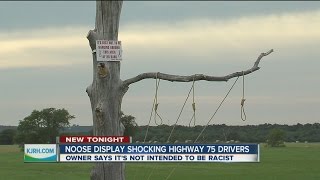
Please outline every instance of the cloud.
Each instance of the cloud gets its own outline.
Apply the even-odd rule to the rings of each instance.
[[[151,57],[158,57],[163,59],[167,59],[178,54],[182,54],[187,57],[192,58],[197,58],[197,61],[202,62],[212,59],[219,61],[233,59],[251,61],[248,57],[252,57],[271,48],[282,51],[280,52],[307,49],[309,45],[314,47],[320,45],[320,20],[320,10],[300,13],[275,14],[260,16],[252,16],[230,19],[223,21],[207,19],[193,19],[177,22],[176,24],[168,23],[155,23],[127,24],[120,28],[119,39],[123,41],[124,57],[138,59],[137,62],[142,61],[146,61]],[[70,60],[66,57],[62,57],[59,54],[69,53],[70,57],[87,54],[86,57],[90,57],[90,50],[85,36],[89,29],[88,27],[58,27],[35,30],[19,31],[6,33],[0,31],[0,53],[1,61],[0,68],[62,65],[66,65],[76,63],[83,63],[83,61]],[[26,56],[32,52],[32,57]]]
[[[169,51],[172,49],[179,52],[184,53],[199,55],[203,53],[210,54],[216,53],[218,54],[248,52],[266,50],[272,47],[279,48],[297,45],[303,47],[304,44],[314,43],[320,39],[320,33],[318,30],[320,27],[320,10],[301,13],[279,14],[260,16],[243,17],[224,21],[215,21],[208,19],[196,19],[180,22],[176,24],[141,24],[125,26],[120,37],[131,49],[131,51],[136,51],[136,47],[150,49],[152,52],[157,51],[152,49],[162,49]]]
[[[82,62],[79,58],[74,58],[84,54],[84,52],[90,52],[86,38],[86,30],[82,27],[64,27],[59,29],[49,28],[37,30],[31,30],[20,32],[20,31],[8,33],[0,32],[0,55],[1,59],[0,64],[0,68],[30,67],[55,66],[63,66],[72,64]],[[90,56],[90,54],[86,56]]]

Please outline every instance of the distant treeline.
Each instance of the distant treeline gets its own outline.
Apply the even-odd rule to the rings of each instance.
[[[16,130],[17,128],[17,126],[8,126],[0,125],[0,133],[4,130],[11,129]]]
[[[198,140],[198,142],[208,143],[225,142],[253,142],[257,143],[266,142],[269,133],[274,129],[279,129],[285,133],[285,142],[297,142],[295,141],[304,142],[306,141],[311,142],[320,142],[320,123],[315,123],[313,124],[303,124],[289,125],[267,124],[258,125],[236,126],[228,126],[224,124],[218,125],[212,125],[208,126]],[[176,141],[181,142],[186,142],[188,139],[191,143],[197,138],[204,126],[187,127],[178,125],[175,128],[170,139],[171,143]],[[163,125],[158,126],[150,126],[146,140],[146,142],[152,141],[153,142],[166,143],[173,126]],[[0,144],[10,144],[14,143],[14,138],[16,127],[14,126],[0,126]],[[92,135],[92,126],[79,126],[76,125],[69,127],[62,130],[61,134],[68,135]],[[141,126],[137,127],[133,136],[133,141],[143,142],[145,137],[147,126]]]
[[[228,126],[224,124],[220,125],[212,125],[208,126],[200,137],[199,136],[198,142],[214,143],[217,142],[225,142],[229,141],[234,142],[238,141],[241,142],[254,142],[258,143],[262,142],[266,142],[268,136],[272,129],[279,129],[283,131],[285,135],[285,142],[297,142],[295,141],[303,142],[307,141],[310,142],[320,142],[320,123],[315,123],[313,124],[304,124],[290,125],[266,124],[258,125],[236,126]],[[171,143],[176,141],[181,142],[186,142],[188,139],[191,143],[197,138],[204,126],[187,127],[185,126],[176,126],[174,130],[170,139]],[[149,127],[149,132],[145,142],[153,141],[162,142],[166,142],[172,129],[172,126],[162,125],[160,126],[155,126]],[[145,126],[140,126],[137,131],[133,138],[134,141],[144,141],[144,139],[147,127]]]

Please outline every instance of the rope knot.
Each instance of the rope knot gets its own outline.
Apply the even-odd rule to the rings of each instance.
[[[241,106],[244,106],[244,103],[246,99],[243,99],[242,97],[241,102]]]
[[[246,119],[246,114],[244,108],[244,104],[246,99],[244,99],[245,89],[245,84],[244,71],[242,71],[242,77],[243,81],[242,88],[243,91],[242,92],[241,107],[241,118],[244,122]]]
[[[194,111],[196,110],[196,106],[195,103],[192,103],[193,112]]]
[[[159,103],[157,103],[156,105],[155,103],[154,111],[157,112],[158,107]]]

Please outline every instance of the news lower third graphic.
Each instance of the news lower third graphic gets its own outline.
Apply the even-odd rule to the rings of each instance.
[[[59,138],[58,144],[25,144],[25,162],[260,162],[260,149],[259,144],[141,144],[131,143],[131,137],[125,136],[64,136]]]

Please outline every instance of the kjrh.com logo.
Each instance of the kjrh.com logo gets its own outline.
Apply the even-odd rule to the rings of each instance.
[[[25,144],[24,149],[24,162],[57,162],[57,148],[56,144]]]

